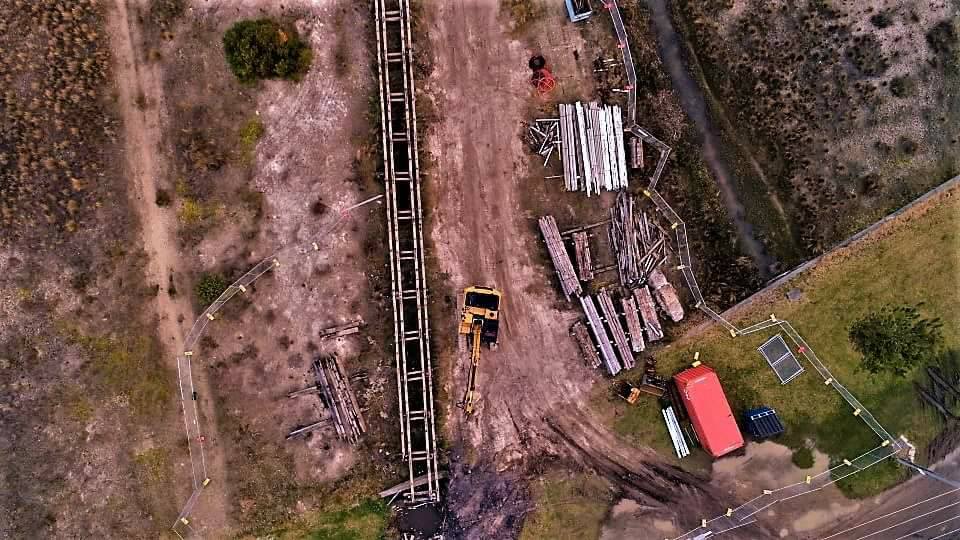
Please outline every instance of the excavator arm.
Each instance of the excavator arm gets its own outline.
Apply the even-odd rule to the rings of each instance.
[[[471,364],[469,373],[467,390],[463,400],[460,405],[463,408],[466,415],[471,415],[478,395],[476,389],[476,379],[481,350],[481,333],[483,324],[483,320],[475,320],[472,324],[470,336],[471,336]]]

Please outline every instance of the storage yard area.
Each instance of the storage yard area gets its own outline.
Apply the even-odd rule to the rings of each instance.
[[[872,162],[866,178],[851,169],[852,203],[832,203],[824,217],[859,211],[829,227],[811,226],[806,211],[816,179],[802,178],[804,150],[788,156],[790,174],[760,197],[743,168],[766,167],[781,149],[730,139],[734,118],[722,110],[743,88],[725,79],[717,98],[708,92],[724,55],[711,48],[704,74],[693,49],[720,42],[698,17],[706,13],[734,28],[756,1],[669,5],[662,0],[397,0],[347,1],[112,0],[107,7],[75,0],[69,13],[44,0],[37,21],[54,57],[64,28],[93,51],[90,61],[54,68],[48,92],[38,83],[0,93],[0,118],[16,128],[14,140],[0,133],[0,150],[16,149],[16,166],[0,151],[0,263],[11,269],[0,297],[0,448],[12,457],[0,476],[12,488],[0,496],[0,536],[152,536],[183,539],[240,537],[435,540],[453,539],[816,538],[948,538],[960,496],[960,321],[956,278],[960,271],[960,179],[879,181],[889,163]],[[874,80],[888,67],[881,55],[872,68],[847,20],[863,12],[822,8],[805,23],[814,28],[827,9],[854,47],[850,61]],[[953,71],[942,81],[921,68],[915,76],[940,91],[919,93],[926,128],[945,122],[926,109],[950,101]],[[83,82],[73,104],[102,93],[110,98],[67,111],[88,116],[96,134],[63,119],[62,88],[78,72]],[[26,162],[43,139],[34,110],[67,138],[52,147],[65,158]],[[956,48],[957,23],[926,40],[936,63]],[[839,235],[897,200],[907,205],[840,244]],[[916,154],[906,175],[953,165],[932,151]],[[64,185],[37,195],[23,182],[46,170]],[[839,148],[793,126],[784,140],[821,149]],[[910,13],[885,6],[870,24],[885,30]],[[953,12],[941,5],[913,15],[924,26]],[[851,107],[877,103],[874,90],[859,87]],[[89,140],[90,160],[74,160],[81,134]],[[757,116],[768,104],[731,112]],[[825,254],[782,273],[810,253]],[[787,184],[807,191],[786,198]],[[50,230],[31,230],[41,216]],[[941,184],[917,199],[914,190]]]

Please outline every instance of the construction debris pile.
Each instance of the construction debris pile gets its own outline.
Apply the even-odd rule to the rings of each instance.
[[[366,432],[366,426],[355,397],[349,386],[348,381],[337,358],[331,355],[318,357],[313,364],[316,385],[287,394],[290,399],[306,395],[318,394],[327,412],[327,416],[318,421],[291,431],[287,436],[287,440],[301,436],[332,423],[340,439],[349,441],[354,444],[358,443],[362,434]]]
[[[550,158],[554,152],[560,145],[559,131],[560,125],[558,119],[536,119],[533,124],[528,125],[527,132],[527,141],[531,149],[539,155],[544,158],[544,167],[548,164]]]
[[[635,198],[622,192],[618,197],[615,205],[610,210],[611,222],[608,230],[610,241],[616,260],[621,284],[625,287],[633,287],[646,282],[649,274],[667,259],[667,248],[665,234],[645,212],[635,212]]]

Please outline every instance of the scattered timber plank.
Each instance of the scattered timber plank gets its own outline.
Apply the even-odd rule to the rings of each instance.
[[[405,481],[395,486],[379,492],[379,496],[382,498],[390,497],[405,490],[424,485],[430,481],[427,475],[422,475],[410,481]],[[437,479],[442,479],[446,478],[446,473],[443,471],[439,471],[436,475]]]
[[[589,243],[589,238],[587,232],[578,232],[573,234],[574,246],[577,262],[577,266],[579,273],[579,277],[581,281],[589,281],[594,279]]]
[[[648,287],[645,285],[634,290],[634,297],[644,323],[645,328],[649,342],[657,341],[663,338],[664,334],[658,318],[654,302]]]
[[[624,312],[633,352],[641,352],[645,350],[645,344],[642,333],[642,328],[638,314],[636,304],[634,299],[628,296],[622,298],[621,301]]]
[[[315,383],[315,385],[303,389],[288,393],[288,398],[293,398],[305,395],[311,394],[315,394],[319,392],[319,387]]]
[[[579,298],[601,354],[601,356],[609,374],[613,377],[622,370],[621,365],[617,358],[610,341],[607,332],[599,315],[592,297],[588,296],[581,296]]]
[[[539,225],[558,276],[564,295],[569,302],[571,295],[580,296],[582,289],[565,246],[560,235],[555,219],[551,216],[540,217]]]
[[[578,320],[571,328],[571,334],[579,346],[588,365],[593,368],[597,368],[601,366],[602,362],[590,337],[588,330],[582,321]]]
[[[635,364],[632,351],[631,350],[624,330],[612,300],[607,289],[602,289],[596,297],[612,334],[624,368],[629,369],[633,368]]]
[[[336,369],[335,379],[341,390],[341,396],[345,395],[349,403],[349,408],[359,430],[359,435],[366,432],[367,427],[363,418],[359,412],[360,408],[353,392],[349,384],[341,363],[339,357],[333,357],[333,364]]]
[[[310,432],[315,430],[327,424],[329,420],[324,419],[309,425],[298,428],[292,431],[286,436],[285,440],[289,440],[303,436]]]
[[[326,339],[330,339],[344,336],[356,333],[358,333],[361,327],[365,325],[363,319],[358,319],[349,323],[324,329],[319,332],[319,336],[321,340]]]
[[[655,298],[660,306],[670,317],[674,322],[678,322],[682,320],[684,315],[684,311],[674,288],[659,269],[653,269],[649,276],[649,284],[653,288]]]

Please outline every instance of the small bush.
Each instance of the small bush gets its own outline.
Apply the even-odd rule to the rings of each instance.
[[[196,300],[201,307],[205,308],[211,304],[228,288],[229,284],[227,280],[222,274],[216,273],[203,273],[195,286]]]
[[[805,446],[804,446],[793,451],[791,458],[792,463],[797,467],[801,469],[808,469],[814,466],[814,457],[811,449]]]
[[[893,21],[888,12],[882,12],[872,16],[870,19],[871,24],[877,28],[882,29],[886,28],[892,25]]]
[[[959,39],[955,28],[952,21],[948,19],[940,22],[931,29],[926,35],[926,39],[930,47],[935,53],[944,57],[950,57],[956,52]]]
[[[912,78],[908,76],[902,76],[900,77],[894,77],[890,82],[890,90],[892,95],[899,98],[913,96],[916,90],[916,85]]]
[[[158,189],[156,193],[155,202],[157,206],[162,207],[166,207],[170,205],[172,201],[172,197],[168,191],[163,189]]]
[[[243,20],[235,24],[225,33],[223,40],[227,62],[235,75],[244,83],[251,83],[261,79],[285,79],[298,80],[309,68],[312,57],[311,51],[293,29],[285,28],[270,19]]]
[[[500,11],[508,13],[513,22],[515,31],[522,32],[531,24],[545,15],[545,11],[544,7],[541,3],[530,0],[500,0]]]

